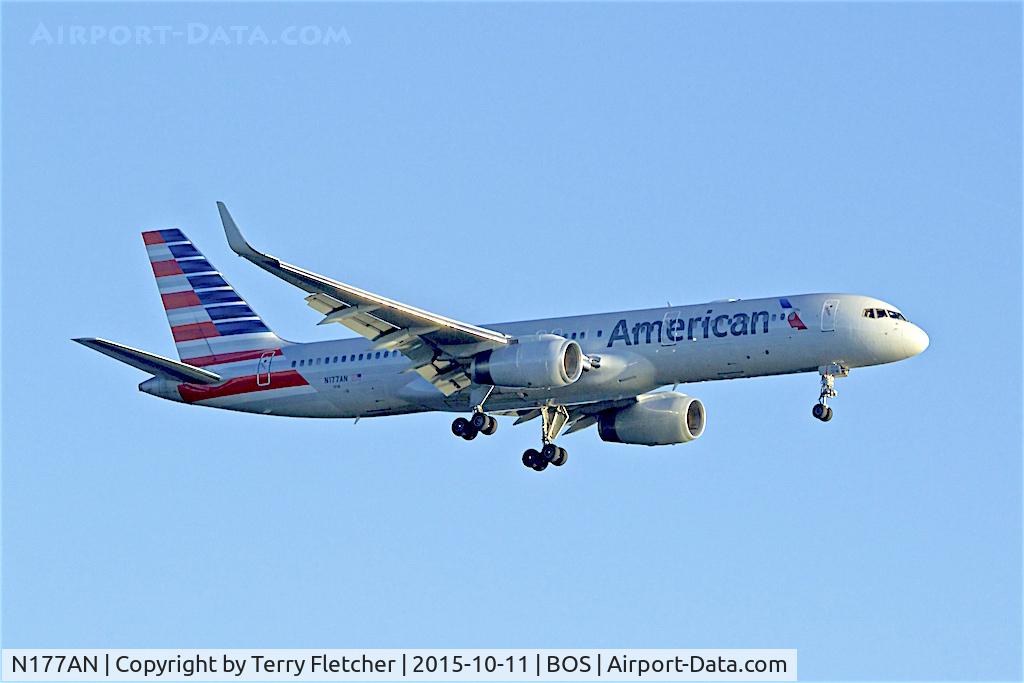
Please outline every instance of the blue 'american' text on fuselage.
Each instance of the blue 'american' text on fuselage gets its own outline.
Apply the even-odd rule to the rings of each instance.
[[[621,341],[627,346],[656,343],[696,340],[700,334],[705,340],[711,337],[741,336],[758,333],[758,324],[764,334],[768,334],[769,311],[758,311],[749,313],[724,314],[713,316],[713,309],[708,309],[705,315],[687,318],[683,317],[672,319],[638,322],[630,328],[625,318],[619,320],[614,327],[605,347],[612,348],[616,342]]]

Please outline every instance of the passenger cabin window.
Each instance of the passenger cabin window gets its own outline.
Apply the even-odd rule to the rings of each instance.
[[[301,359],[303,360],[300,360],[300,367],[303,367],[305,364],[305,359]]]
[[[296,367],[297,363],[298,362],[294,360],[292,361],[291,362],[291,367]]]

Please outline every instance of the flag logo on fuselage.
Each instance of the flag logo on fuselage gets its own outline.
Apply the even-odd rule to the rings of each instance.
[[[786,319],[790,326],[791,327],[798,330],[808,329],[799,316],[799,309],[794,309],[790,301],[786,298],[780,298],[779,301],[782,308],[787,310]]]

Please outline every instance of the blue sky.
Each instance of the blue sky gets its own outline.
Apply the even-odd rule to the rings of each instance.
[[[600,4],[19,5],[3,7],[3,646],[302,647],[798,647],[802,680],[1021,678],[1021,11],[1020,4]],[[224,199],[255,244],[294,263],[458,319],[482,322],[814,291],[870,293],[897,305],[932,336],[928,352],[903,364],[855,371],[837,384],[836,418],[825,426],[810,417],[818,377],[804,375],[687,386],[708,407],[709,429],[697,443],[658,449],[603,444],[591,430],[565,439],[570,466],[536,475],[518,457],[538,436],[532,422],[468,444],[452,439],[446,414],[350,422],[294,420],[226,413],[163,402],[135,390],[144,375],[67,341],[92,334],[172,356],[174,350],[138,232],[182,227],[277,332],[296,341],[331,338],[298,292],[230,254],[213,202]],[[273,39],[289,26],[343,27],[350,41],[326,46],[170,44],[31,44],[40,23],[53,35],[59,26],[258,26]]]

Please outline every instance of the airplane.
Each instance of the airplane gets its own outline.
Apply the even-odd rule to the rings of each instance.
[[[540,417],[541,447],[523,452],[522,464],[536,471],[565,464],[569,455],[554,439],[594,426],[605,442],[653,446],[688,443],[705,433],[707,411],[700,400],[674,390],[678,384],[817,371],[821,388],[811,415],[824,423],[832,419],[836,379],[849,376],[850,369],[900,361],[924,352],[929,336],[893,305],[869,296],[832,293],[803,294],[513,322],[479,326],[432,313],[317,274],[256,250],[243,236],[224,203],[217,203],[229,247],[239,256],[306,292],[305,302],[323,317],[318,324],[340,323],[361,337],[308,343],[289,342],[277,336],[178,228],[146,231],[142,235],[177,350],[178,361],[96,337],[72,340],[153,375],[139,385],[140,391],[176,402],[268,415],[322,418],[364,418],[436,411],[463,413],[451,423],[452,434],[468,441],[497,431],[496,415],[514,417],[517,425]]]

